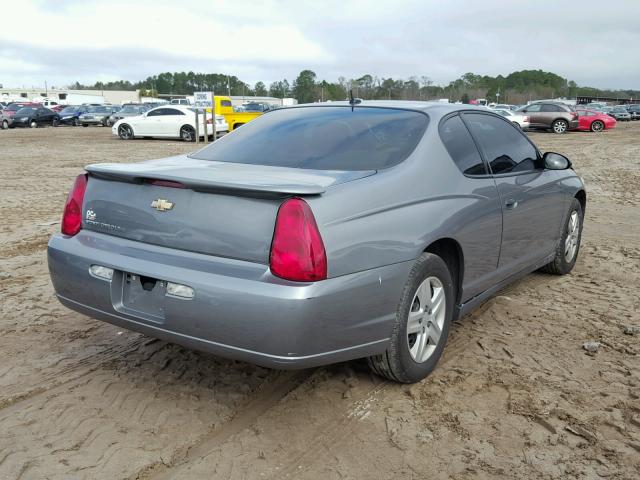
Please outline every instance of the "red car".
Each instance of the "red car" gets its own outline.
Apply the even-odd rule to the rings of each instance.
[[[608,129],[614,128],[616,124],[616,119],[602,112],[591,110],[582,110],[578,109],[577,111],[579,118],[579,123],[578,130],[585,131],[599,132]]]
[[[2,114],[7,117],[13,117],[18,110],[25,107],[37,107],[41,104],[30,102],[15,102],[9,104],[2,110]]]

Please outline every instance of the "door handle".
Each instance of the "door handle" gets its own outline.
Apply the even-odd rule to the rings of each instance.
[[[513,209],[517,208],[518,204],[518,201],[514,199],[507,199],[505,203],[505,207],[508,209]]]

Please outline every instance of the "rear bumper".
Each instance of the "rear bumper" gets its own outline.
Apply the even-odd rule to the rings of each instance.
[[[276,368],[303,368],[353,359],[381,353],[386,349],[401,292],[413,262],[405,262],[308,284],[288,282],[273,276],[265,265],[169,249],[88,231],[82,231],[73,238],[56,235],[49,241],[48,254],[49,268],[56,295],[65,306],[87,315],[134,331],[226,357]],[[194,289],[195,297],[189,300],[165,295],[162,299],[163,319],[128,309],[122,302],[123,271],[187,285]],[[114,268],[115,273],[112,282],[94,277],[88,271],[93,264]]]

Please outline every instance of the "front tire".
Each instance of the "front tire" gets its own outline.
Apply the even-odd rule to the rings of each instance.
[[[132,127],[131,127],[127,124],[121,124],[118,128],[118,136],[123,140],[130,140],[134,138],[134,133]]]
[[[371,369],[377,374],[397,382],[412,383],[420,381],[433,371],[444,349],[448,336],[452,319],[455,294],[450,271],[445,263],[439,256],[429,253],[423,253],[415,263],[403,290],[387,350],[383,354],[369,357],[368,362]]]
[[[602,121],[596,120],[591,124],[590,129],[593,132],[600,132],[604,130],[604,124]]]
[[[584,214],[580,203],[575,197],[572,201],[567,218],[563,227],[562,236],[556,249],[554,260],[548,264],[544,266],[541,270],[547,273],[558,275],[564,275],[570,273],[576,262],[580,246]]]
[[[79,126],[79,122],[78,118],[74,118],[72,124],[75,127]]]
[[[2,129],[6,130],[7,129],[9,128],[9,124],[7,120],[3,120],[2,125]]]
[[[31,128],[37,128],[38,126],[38,125],[37,121],[33,120],[31,120],[30,125]]]
[[[180,137],[183,141],[188,142],[195,142],[196,140],[196,134],[195,129],[191,126],[189,125],[185,125],[181,127],[180,132]]]
[[[54,117],[52,121],[52,126],[54,127],[58,127],[59,125],[59,119]]]
[[[552,127],[552,131],[557,134],[563,134],[567,132],[569,125],[567,121],[562,119],[558,119],[553,122]]]

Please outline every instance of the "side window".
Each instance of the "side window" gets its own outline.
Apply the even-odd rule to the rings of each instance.
[[[527,111],[525,112],[539,112],[541,109],[541,104],[534,104],[527,106],[525,110]]]
[[[229,100],[221,100],[220,103],[221,106],[226,107],[231,107],[232,105],[231,101]]]
[[[162,113],[164,109],[161,108],[159,109],[152,110],[148,112],[147,116],[159,116],[164,114]]]
[[[510,124],[498,117],[490,115],[475,113],[471,113],[464,116],[474,137],[478,142],[488,161],[493,174],[517,173],[535,170],[539,164],[537,151],[524,135]]]
[[[558,106],[550,104],[543,104],[541,110],[543,112],[557,112],[562,111]]]
[[[179,115],[183,115],[185,114],[181,111],[173,108],[165,108],[164,111],[164,115],[173,115],[171,116]]]
[[[456,115],[447,119],[441,124],[439,132],[444,145],[459,169],[466,175],[482,175],[487,173],[485,165],[469,132],[459,116]]]

